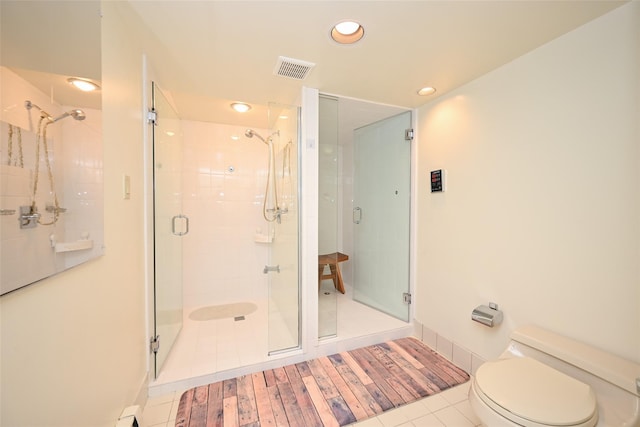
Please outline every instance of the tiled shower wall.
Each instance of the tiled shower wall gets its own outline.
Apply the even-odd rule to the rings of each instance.
[[[260,242],[268,237],[270,230],[262,215],[262,206],[267,177],[268,147],[257,138],[250,139],[244,136],[245,127],[183,120],[182,127],[184,136],[183,177],[184,202],[183,211],[190,219],[190,232],[184,237],[183,256],[184,306],[188,308],[242,301],[267,298],[267,277],[262,270],[267,263],[268,243]],[[263,129],[255,129],[260,135],[267,136],[269,131]]]
[[[0,126],[0,207],[6,214],[0,216],[0,241],[2,257],[2,293],[33,282],[99,255],[103,250],[103,193],[101,111],[82,107],[87,117],[82,122],[67,118],[47,126],[48,154],[53,172],[55,188],[60,207],[66,209],[54,225],[41,225],[28,229],[20,229],[18,219],[19,206],[31,205],[35,172],[36,136],[40,112],[37,108],[25,109],[25,101],[29,100],[55,117],[77,106],[63,106],[51,102],[50,97],[39,90],[7,68],[0,67],[2,115]],[[51,221],[53,215],[45,210],[47,205],[53,205],[53,195],[46,167],[44,149],[41,143],[36,204],[45,223]],[[93,249],[61,253],[56,253],[52,246],[51,236],[58,242],[73,242],[83,239],[93,240]],[[11,166],[9,164],[9,125],[13,126]],[[22,139],[22,167],[19,160],[19,139]]]

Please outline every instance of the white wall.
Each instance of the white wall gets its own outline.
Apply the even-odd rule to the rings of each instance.
[[[136,400],[146,379],[148,344],[145,338],[143,232],[143,162],[141,102],[141,51],[136,48],[130,27],[124,24],[125,3],[103,2],[103,89],[105,232],[106,254],[100,258],[2,297],[0,322],[2,357],[1,425],[10,426],[113,426],[122,409]],[[131,175],[131,200],[122,200],[122,174]]]
[[[419,123],[417,271],[417,320],[441,335],[486,358],[497,356],[505,346],[510,332],[518,326],[533,323],[586,342],[632,360],[640,361],[640,129],[640,3],[632,2],[561,37],[419,109]],[[490,301],[499,303],[505,314],[504,324],[492,330],[469,320],[473,307]],[[447,192],[430,195],[428,172],[439,168],[447,169]]]

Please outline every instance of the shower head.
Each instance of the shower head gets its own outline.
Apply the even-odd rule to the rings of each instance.
[[[266,144],[268,144],[268,142],[261,136],[252,129],[247,129],[245,132],[245,136],[249,138],[251,138],[255,136],[260,139],[260,140]]]
[[[260,140],[266,144],[268,144],[272,142],[272,138],[274,135],[278,135],[280,134],[279,130],[276,131],[271,134],[266,140],[256,132],[252,129],[247,129],[245,132],[245,136],[249,138],[251,138],[255,136],[260,139]]]
[[[76,120],[81,121],[85,119],[86,117],[85,113],[80,109],[74,109],[64,113],[58,117],[54,119],[52,119],[52,122],[56,122],[66,117],[70,116]]]

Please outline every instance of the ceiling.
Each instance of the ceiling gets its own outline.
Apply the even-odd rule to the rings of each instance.
[[[166,57],[166,61],[155,66],[164,69],[163,85],[170,89],[181,116],[204,121],[225,119],[226,124],[235,119],[228,105],[235,100],[264,106],[269,102],[296,103],[302,85],[316,88],[325,93],[411,108],[419,106],[502,65],[622,4],[610,1],[395,1],[130,1],[131,5],[160,42],[157,53]],[[332,26],[345,19],[356,20],[365,28],[365,37],[356,44],[348,46],[336,44],[329,36]],[[274,69],[279,55],[317,64],[303,82],[274,75]],[[436,95],[427,98],[417,95],[417,90],[426,85],[436,87]]]
[[[196,120],[266,127],[268,103],[297,104],[301,86],[314,87],[325,93],[407,108],[420,106],[522,55],[623,4],[619,1],[576,0],[564,1],[404,1],[400,0],[378,1],[247,1],[129,0],[129,5],[152,36],[147,47],[161,87],[168,93],[182,118]],[[100,46],[99,1],[20,1],[2,0],[2,64],[25,70],[24,75],[35,81],[42,70],[65,75],[71,66],[84,67],[84,77],[93,78],[100,66],[99,50],[92,49],[92,42]],[[346,46],[335,43],[329,36],[332,25],[346,19],[356,20],[364,26],[366,36],[357,44]],[[303,81],[274,75],[274,69],[279,55],[316,64]],[[230,110],[229,104],[235,101],[248,102],[255,107],[243,116]],[[67,15],[53,9],[72,4],[85,6]],[[428,85],[438,90],[428,98],[417,95],[417,90]],[[77,26],[63,21],[71,15],[82,23]],[[47,28],[46,41],[34,34]],[[35,53],[25,57],[24,51]],[[72,54],[79,49],[83,55]]]

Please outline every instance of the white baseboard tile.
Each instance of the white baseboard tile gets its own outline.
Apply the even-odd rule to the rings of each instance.
[[[439,353],[444,357],[456,365],[472,375],[474,375],[479,366],[485,362],[484,359],[459,344],[452,341],[414,320],[415,324],[421,325],[421,337],[416,334],[421,340],[426,345]]]

